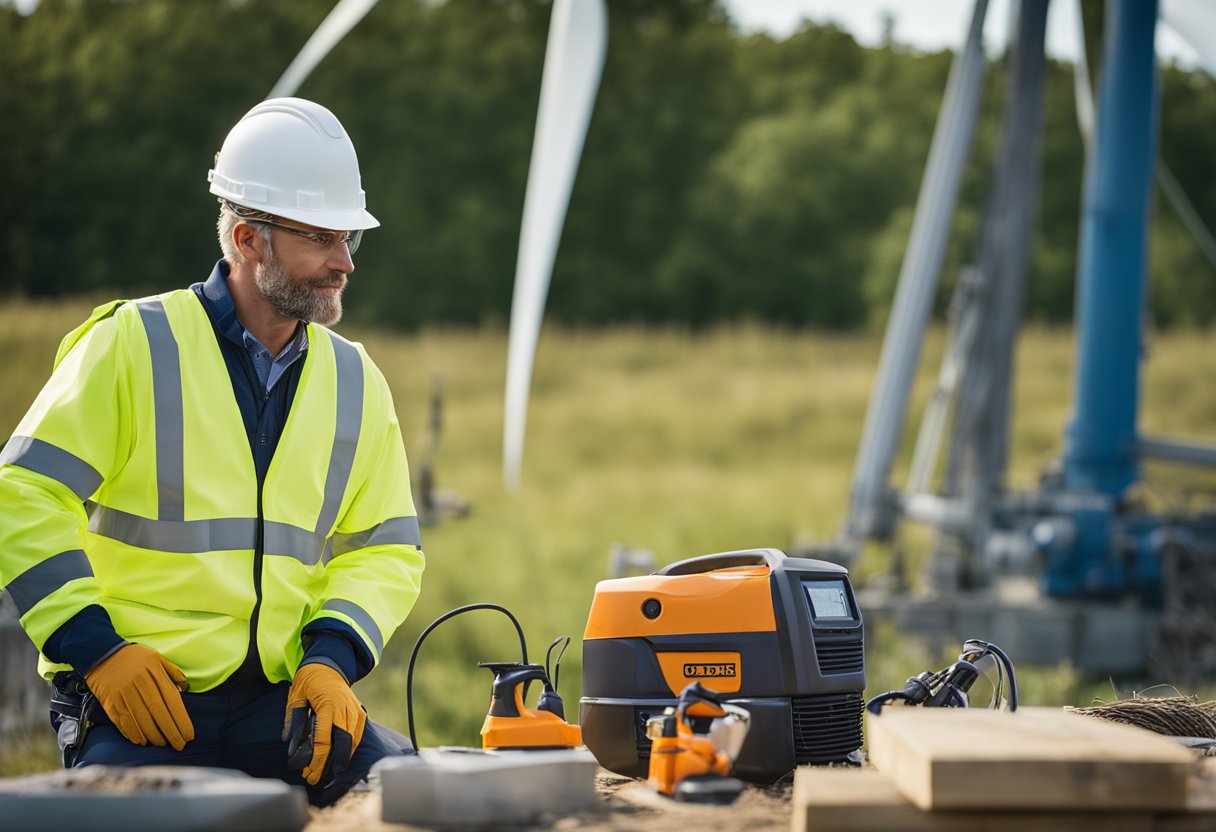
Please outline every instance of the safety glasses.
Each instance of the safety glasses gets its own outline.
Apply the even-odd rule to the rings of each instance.
[[[277,221],[267,213],[241,207],[221,198],[220,202],[223,208],[241,220],[248,223],[260,223],[281,229],[309,241],[320,250],[328,251],[342,244],[347,245],[349,252],[353,255],[359,246],[363,233],[362,229],[342,232],[332,231],[311,231],[290,226]]]
[[[341,244],[346,244],[352,256],[356,251],[363,235],[363,229],[342,232],[330,231],[310,231],[290,226],[269,219],[241,217],[245,222],[266,224],[285,231],[307,240],[319,249],[328,251]]]

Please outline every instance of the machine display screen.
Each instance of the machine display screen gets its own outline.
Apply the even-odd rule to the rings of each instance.
[[[803,586],[816,619],[853,619],[847,591],[843,580],[803,581]]]

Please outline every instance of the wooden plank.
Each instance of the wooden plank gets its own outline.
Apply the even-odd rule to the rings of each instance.
[[[1072,812],[1059,810],[994,812],[977,810],[923,811],[902,796],[891,779],[874,769],[817,768],[805,766],[795,772],[792,827],[793,832],[1028,832],[1074,832],[1080,830],[1111,832],[1155,832],[1152,813],[1120,811]]]
[[[1014,713],[974,709],[886,708],[881,717],[866,716],[870,761],[890,777],[901,793],[921,809],[1038,809],[1105,810],[1116,809],[1183,810],[1186,804],[1188,774],[1194,754],[1173,741],[1148,731],[1050,708],[1023,708]]]
[[[1155,832],[1210,832],[1216,828],[1216,757],[1205,757],[1193,769],[1188,788],[1186,811],[1182,813],[1166,813],[1158,816],[1153,828]]]

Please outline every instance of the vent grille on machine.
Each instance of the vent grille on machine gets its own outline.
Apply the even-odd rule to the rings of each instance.
[[[862,746],[862,719],[864,703],[859,691],[792,698],[795,760],[799,764],[844,761],[850,753]]]
[[[864,647],[862,641],[858,638],[852,638],[847,642],[829,641],[825,639],[818,638],[814,641],[820,673],[825,676],[858,672],[864,670]]]

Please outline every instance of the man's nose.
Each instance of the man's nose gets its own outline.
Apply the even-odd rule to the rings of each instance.
[[[334,247],[331,251],[326,265],[332,270],[346,274],[350,274],[354,269],[353,258],[350,252],[348,244],[344,242]]]

